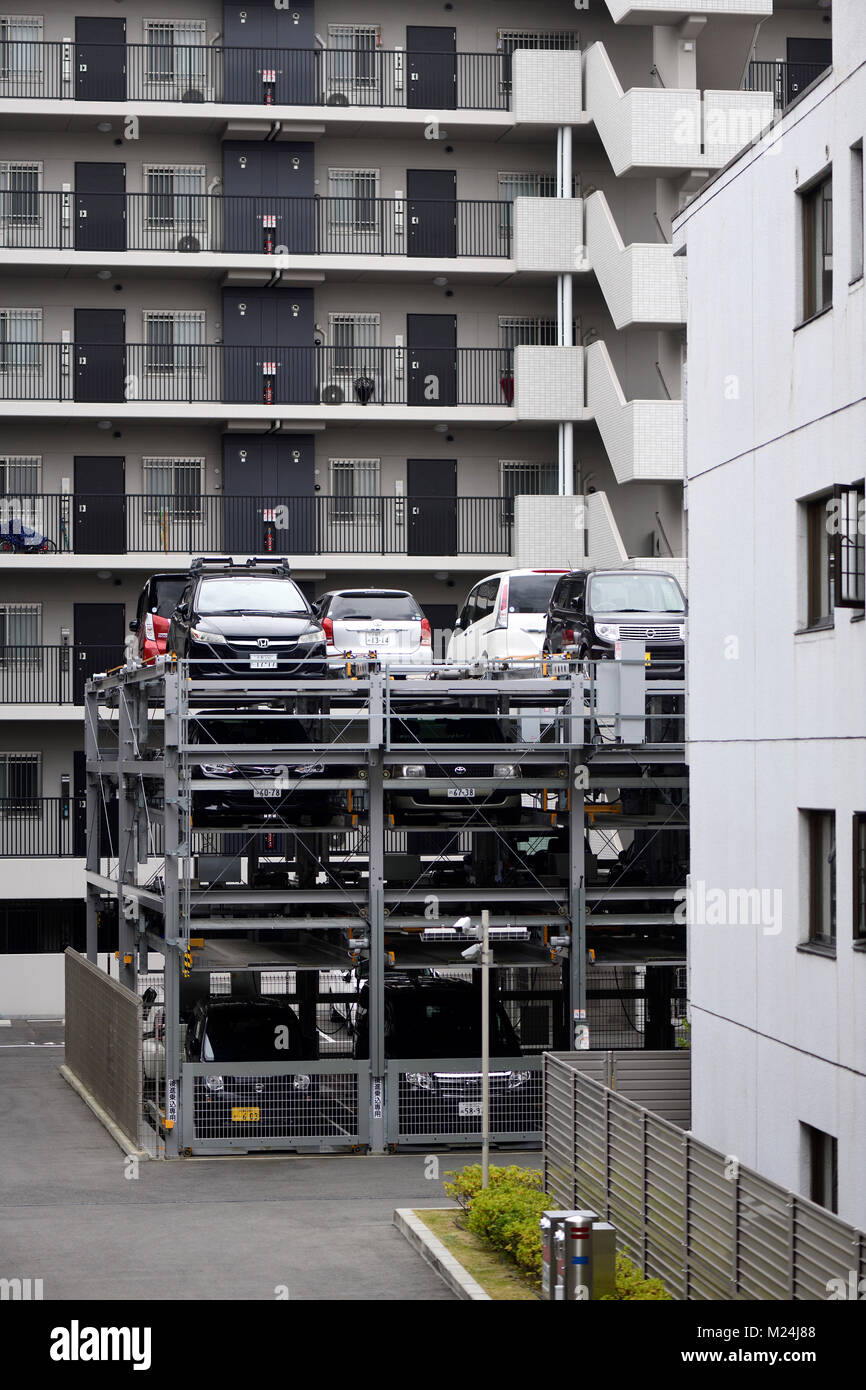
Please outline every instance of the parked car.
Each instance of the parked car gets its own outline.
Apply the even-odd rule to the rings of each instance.
[[[336,815],[348,808],[346,791],[321,791],[316,784],[326,780],[343,780],[358,776],[358,764],[329,764],[319,758],[309,729],[301,720],[280,711],[248,708],[201,712],[190,718],[190,742],[201,746],[202,752],[189,755],[194,777],[213,781],[214,788],[192,792],[192,819],[197,828],[233,823],[240,825],[274,819],[295,825],[304,821],[315,825],[330,824]],[[262,744],[272,755],[255,764],[238,764],[216,750],[219,745]]]
[[[550,598],[543,649],[553,654],[567,652],[581,658],[596,660],[613,657],[618,640],[635,639],[645,643],[649,677],[679,679],[684,673],[687,604],[677,579],[668,572],[621,569],[572,571],[559,580]]]
[[[530,774],[520,768],[517,749],[519,725],[516,720],[483,715],[449,719],[446,705],[434,712],[418,713],[414,701],[401,716],[391,719],[391,747],[402,752],[405,744],[405,762],[389,765],[388,807],[397,825],[414,820],[464,821],[477,809],[488,819],[505,823],[524,818],[523,792],[508,785],[515,778]],[[539,793],[545,783],[552,789],[561,788],[567,771],[563,765],[540,768],[535,763],[531,774],[539,777]],[[400,789],[401,779],[442,778],[441,785]],[[456,754],[437,746],[455,743],[472,745],[473,752]],[[497,778],[497,785],[477,785],[476,778]]]
[[[561,569],[518,569],[487,576],[471,590],[457,619],[447,650],[447,659],[455,661],[535,657],[541,652],[550,597],[557,580],[568,571]]]
[[[429,665],[432,659],[432,636],[430,624],[412,594],[404,590],[354,588],[331,591],[319,597],[313,606],[314,617],[324,628],[329,656],[375,652],[380,660],[396,664]]]
[[[479,1058],[481,1051],[480,994],[471,982],[420,971],[386,977],[384,984],[384,1053],[390,1058],[422,1059]],[[398,1099],[400,1135],[469,1133],[481,1129],[481,1070],[435,1070],[435,1063],[430,1069],[407,1071],[400,1074]],[[536,1073],[493,1065],[490,1072],[491,1130],[511,1133],[536,1128],[540,1125],[540,1098]],[[521,1044],[501,1001],[490,1000],[490,1058],[520,1058]],[[358,998],[354,1054],[358,1059],[369,1055],[369,992],[365,983]]]
[[[321,677],[326,674],[325,635],[303,593],[291,578],[288,563],[266,557],[251,559],[241,566],[223,558],[194,560],[182,597],[172,616],[167,639],[167,649],[198,663],[192,670],[197,677],[283,676],[292,678]]]
[[[129,622],[129,630],[136,635],[138,656],[144,664],[152,663],[157,657],[165,654],[167,637],[171,616],[189,581],[189,572],[167,572],[151,575],[139,596],[135,618]]]
[[[227,1070],[194,1078],[193,1102],[195,1134],[201,1138],[311,1133],[317,1122],[318,1076],[307,1073],[288,1073],[280,1075],[231,1075],[232,1063],[291,1062],[315,1058],[315,1042],[305,1036],[294,1008],[277,1000],[209,998],[197,1001],[187,1029],[184,1052],[187,1062],[224,1063]]]

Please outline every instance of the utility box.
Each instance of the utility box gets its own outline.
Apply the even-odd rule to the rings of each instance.
[[[560,1287],[559,1299],[563,1297],[564,1283],[564,1223],[573,1213],[567,1210],[548,1210],[543,1212],[540,1221],[540,1227],[542,1242],[542,1299],[555,1300],[557,1296],[557,1287]]]
[[[564,1301],[596,1301],[615,1292],[615,1228],[609,1223],[600,1221],[593,1211],[580,1211],[569,1215],[564,1224],[565,1268]]]

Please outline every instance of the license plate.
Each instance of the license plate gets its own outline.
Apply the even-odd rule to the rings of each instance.
[[[393,634],[387,632],[377,631],[363,633],[363,641],[370,646],[388,646],[392,641]]]
[[[475,797],[475,787],[451,787],[447,789],[447,797],[455,799],[470,799]]]
[[[232,1107],[231,1114],[231,1120],[234,1122],[256,1122],[260,1121],[260,1107]]]
[[[462,1101],[458,1103],[458,1113],[460,1117],[481,1117],[482,1113],[482,1102],[478,1101]]]
[[[265,669],[276,669],[278,662],[277,653],[257,652],[252,652],[250,655],[250,665],[252,668]]]
[[[277,789],[265,788],[254,788],[253,793],[254,799],[266,799],[277,798],[280,794]]]

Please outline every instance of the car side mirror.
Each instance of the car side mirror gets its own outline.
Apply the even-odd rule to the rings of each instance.
[[[462,613],[455,620],[455,629],[462,629],[464,626],[464,617]]]
[[[134,619],[129,622],[129,630],[134,633],[138,631],[140,627],[139,619]]]

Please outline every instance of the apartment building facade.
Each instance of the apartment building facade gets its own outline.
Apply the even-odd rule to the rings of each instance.
[[[675,246],[687,252],[690,288],[687,377],[690,621],[689,709],[692,868],[689,937],[694,1134],[749,1166],[859,1224],[866,1218],[863,1154],[866,1101],[866,689],[864,441],[866,437],[863,140],[866,133],[866,17],[860,4],[835,4],[833,68],[801,95],[769,133],[742,155],[685,209],[675,226]],[[735,228],[773,228],[741,257],[730,232]]]
[[[412,589],[430,617],[440,652],[465,593],[485,573],[516,565],[598,563],[672,568],[684,578],[682,340],[686,314],[684,264],[670,248],[671,220],[682,204],[827,63],[830,16],[818,0],[775,7],[770,0],[541,0],[531,17],[513,0],[400,8],[361,1],[232,4],[187,0],[163,8],[101,0],[81,15],[67,2],[0,16],[0,469],[2,621],[0,838],[5,884],[0,940],[12,982],[11,957],[58,950],[80,932],[81,689],[86,673],[117,662],[144,578],[202,553],[287,553],[307,593],[373,581]]]

